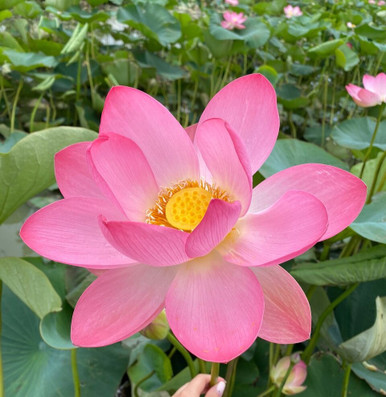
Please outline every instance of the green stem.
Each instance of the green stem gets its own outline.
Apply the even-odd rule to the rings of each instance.
[[[211,374],[210,387],[214,386],[217,382],[219,374],[220,366],[220,364],[218,363],[213,362],[211,368]]]
[[[275,390],[275,386],[273,385],[270,387],[262,393],[257,396],[258,397],[262,397],[266,396],[270,393]]]
[[[203,374],[206,374],[207,372],[206,368],[205,363],[204,361],[198,358],[197,360],[198,362],[199,368],[199,372]]]
[[[182,91],[181,84],[181,79],[177,80],[177,117],[176,117],[178,121],[182,121],[180,120],[181,112],[181,89]]]
[[[385,105],[383,102],[380,106],[375,128],[371,139],[370,145],[365,155],[359,177],[362,178],[365,168],[366,163],[371,153],[373,146],[379,127]]]
[[[315,348],[317,341],[319,337],[322,326],[325,320],[334,309],[337,306],[346,298],[358,287],[359,283],[355,283],[348,288],[331,303],[324,311],[319,318],[315,327],[314,332],[307,347],[302,355],[302,359],[307,365],[309,362],[312,354]]]
[[[284,356],[290,356],[292,353],[294,346],[293,344],[291,344],[287,345],[287,346]]]
[[[0,101],[2,96],[4,97],[4,99],[6,111],[8,114],[9,119],[11,119],[11,115],[10,106],[6,92],[4,86],[4,80],[2,76],[0,76]]]
[[[320,259],[322,261],[324,261],[328,259],[330,250],[330,245],[326,243],[324,243],[323,250],[321,254]]]
[[[29,127],[30,132],[33,132],[34,130],[34,123],[37,110],[40,104],[44,94],[43,92],[38,99],[31,113]]]
[[[325,128],[326,120],[327,104],[328,84],[328,75],[324,75],[324,80],[323,99],[323,112],[322,125],[321,144],[322,148],[324,147],[325,143]]]
[[[191,378],[195,377],[197,373],[192,359],[189,353],[180,343],[175,337],[174,335],[173,335],[169,332],[167,336],[168,341],[179,351],[186,361],[188,365],[190,372]]]
[[[17,104],[18,102],[20,93],[23,85],[23,81],[21,80],[20,80],[16,93],[14,99],[12,107],[11,117],[10,124],[10,133],[13,133],[15,125],[15,120]]]
[[[224,392],[223,397],[231,397],[232,395],[233,390],[235,382],[236,374],[236,370],[239,358],[240,357],[236,357],[236,358],[228,363],[226,375],[225,379],[226,381],[226,388]]]
[[[139,396],[138,391],[140,387],[141,384],[145,382],[145,381],[149,379],[155,374],[155,370],[152,371],[138,382],[135,387],[134,390],[134,396],[137,397]]]
[[[2,355],[1,337],[2,333],[2,310],[1,312],[2,306],[2,282],[0,279],[0,397],[4,397],[4,389],[3,374]]]
[[[346,366],[344,375],[344,379],[343,381],[341,397],[347,397],[349,381],[351,370],[351,364],[347,363]]]
[[[79,397],[81,396],[80,385],[78,370],[77,365],[77,356],[76,358],[77,352],[77,348],[76,350],[75,348],[71,350],[71,360],[72,372],[74,387],[74,397]]]
[[[380,171],[382,167],[384,161],[386,157],[386,151],[384,151],[382,156],[380,160],[377,165],[372,183],[366,202],[368,204],[370,203],[373,195],[375,191],[376,186]]]

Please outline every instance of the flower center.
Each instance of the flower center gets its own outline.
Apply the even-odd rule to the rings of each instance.
[[[166,218],[173,227],[187,231],[192,231],[202,220],[205,214],[211,199],[212,199],[210,192],[200,187],[189,187],[191,188],[186,188],[174,194],[170,199],[166,205]]]
[[[206,212],[211,199],[220,199],[229,202],[233,201],[228,193],[218,187],[203,180],[197,181],[187,179],[179,182],[173,186],[162,189],[154,206],[146,211],[146,223],[175,228],[188,232],[191,232],[202,220]]]

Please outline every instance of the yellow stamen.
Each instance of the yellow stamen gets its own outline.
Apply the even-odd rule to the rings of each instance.
[[[192,231],[201,221],[205,214],[212,197],[208,191],[200,187],[194,187],[190,188],[186,188],[176,193],[171,197],[166,206],[166,218],[173,227],[187,231]]]
[[[158,199],[154,206],[147,211],[147,215],[146,222],[152,224],[170,227],[190,232],[200,223],[205,214],[211,199],[220,199],[228,202],[232,201],[228,193],[215,186],[203,181],[184,180],[170,187],[163,189],[159,194]]]

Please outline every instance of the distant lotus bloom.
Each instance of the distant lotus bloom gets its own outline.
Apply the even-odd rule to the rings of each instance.
[[[60,151],[55,158],[56,179],[64,198],[36,212],[23,225],[21,236],[27,244],[41,255],[60,262],[92,269],[103,269],[97,279],[90,285],[77,302],[72,321],[72,342],[78,346],[93,347],[111,344],[129,337],[149,325],[165,307],[169,328],[190,352],[207,361],[228,362],[248,349],[258,336],[271,342],[284,344],[297,343],[310,338],[311,316],[308,301],[300,286],[279,264],[305,252],[317,242],[331,237],[348,226],[360,212],[366,197],[366,188],[362,181],[344,170],[323,164],[301,164],[277,173],[253,188],[252,177],[268,157],[278,136],[279,120],[275,91],[267,79],[258,73],[232,81],[212,98],[197,124],[185,130],[165,107],[147,94],[136,89],[120,86],[112,88],[107,97],[102,115],[99,136],[95,141],[74,144]]]
[[[223,13],[224,21],[221,22],[221,26],[226,29],[230,30],[237,29],[245,29],[245,25],[242,24],[247,20],[247,19],[242,12],[238,13],[236,12],[226,11]]]
[[[363,82],[364,88],[362,88],[353,84],[349,84],[345,87],[347,91],[357,105],[363,107],[370,107],[381,104],[382,102],[386,102],[386,73],[379,73],[376,77],[366,74],[363,78]]]
[[[291,5],[287,5],[284,9],[285,16],[288,18],[290,18],[303,15],[302,11],[301,10],[298,5],[294,7]]]
[[[378,1],[377,5],[380,6],[382,6],[386,4],[386,2],[383,0],[379,0],[381,1]]]
[[[225,0],[225,4],[226,3],[233,6],[237,6],[239,3],[239,1],[237,0]]]
[[[376,4],[376,1],[374,0],[368,0],[368,3],[371,4]]]
[[[348,48],[352,49],[353,47],[352,43],[348,42],[346,44]]]
[[[283,394],[288,395],[294,395],[300,393],[306,389],[306,386],[302,386],[306,378],[307,374],[307,367],[305,363],[301,361],[298,353],[294,353],[291,357],[288,356],[281,358],[271,371],[271,378],[273,383],[279,388],[286,375],[291,363],[291,361],[295,363],[286,381],[282,390]]]
[[[348,23],[346,24],[348,28],[352,28],[352,29],[356,27],[356,25],[350,22],[346,22]]]

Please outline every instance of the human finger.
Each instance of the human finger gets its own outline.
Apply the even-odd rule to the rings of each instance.
[[[222,380],[220,380],[217,384],[210,388],[208,391],[205,395],[205,397],[220,397],[223,395],[226,385],[226,383]]]

